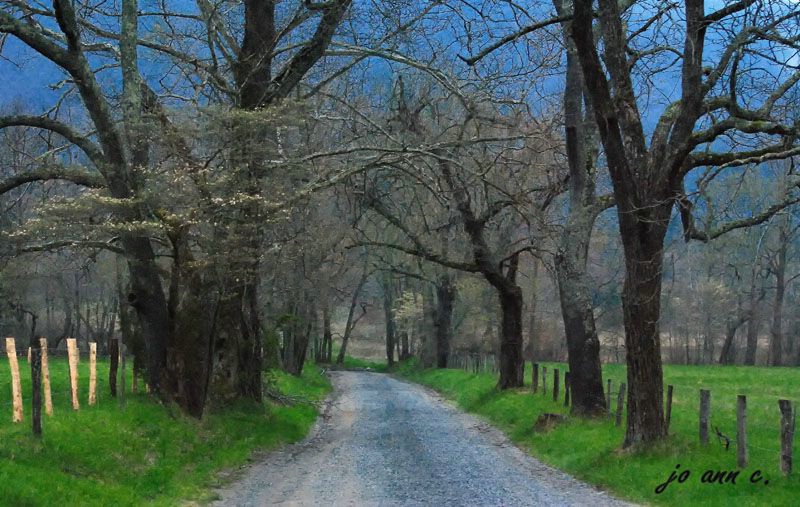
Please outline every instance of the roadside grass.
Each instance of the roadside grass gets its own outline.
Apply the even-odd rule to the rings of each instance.
[[[22,424],[13,424],[11,418],[11,393],[8,360],[0,361],[0,505],[172,505],[207,501],[214,498],[213,488],[221,484],[220,472],[244,464],[254,450],[263,450],[302,439],[316,420],[317,408],[312,402],[291,405],[242,403],[208,415],[200,421],[184,416],[175,407],[159,405],[143,393],[127,393],[127,406],[122,410],[108,389],[108,362],[98,361],[98,404],[88,407],[88,364],[83,360],[80,365],[80,411],[72,411],[70,400],[67,360],[50,358],[50,366],[54,408],[53,417],[43,416],[43,437],[39,440],[30,434],[30,368],[25,358],[19,359],[26,418]],[[307,364],[300,379],[281,372],[268,372],[280,393],[314,402],[320,401],[330,389],[327,379],[314,364]]]
[[[567,414],[563,402],[563,386],[558,403],[552,400],[552,369],[559,368],[564,378],[565,364],[543,363],[548,372],[548,392],[532,395],[530,388],[531,364],[526,364],[526,388],[502,392],[495,389],[496,375],[485,373],[474,374],[455,369],[421,369],[412,361],[401,364],[395,371],[398,375],[433,388],[456,402],[462,409],[482,416],[507,433],[513,441],[543,461],[626,499],[647,504],[728,506],[733,505],[799,505],[800,475],[797,471],[788,478],[783,477],[779,468],[779,397],[799,402],[800,370],[787,368],[698,366],[664,366],[665,383],[674,385],[673,405],[669,439],[652,450],[636,452],[620,450],[625,422],[618,428],[608,417],[597,420],[570,419],[547,432],[534,432],[532,427],[539,415],[545,412]],[[703,483],[701,479],[704,471],[736,471],[736,394],[747,394],[749,465],[739,473],[734,484]],[[710,445],[702,446],[698,440],[699,392],[700,388],[711,389]],[[616,393],[620,382],[625,380],[625,365],[605,365],[603,379],[612,378],[612,405],[616,407]],[[677,472],[691,471],[685,483],[672,482],[660,495],[655,493],[656,487],[667,480],[678,464]],[[732,440],[727,451],[715,435],[714,426]],[[752,484],[750,478],[759,469],[764,479]],[[794,455],[798,454],[798,442],[795,438]]]

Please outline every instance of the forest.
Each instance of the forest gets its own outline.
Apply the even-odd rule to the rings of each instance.
[[[626,417],[623,447],[649,447],[666,438],[664,364],[800,366],[800,173],[800,10],[795,0],[555,0],[548,2],[425,0],[356,1],[350,0],[0,0],[0,332],[37,348],[41,335],[52,349],[64,349],[66,337],[98,344],[99,353],[115,355],[121,342],[154,397],[196,418],[243,400],[260,401],[271,392],[269,368],[299,376],[310,363],[344,363],[350,347],[377,342],[389,366],[414,357],[425,367],[448,368],[460,354],[494,355],[500,391],[524,386],[526,361],[568,362],[573,416],[591,418],[609,411],[601,364],[626,364]]]

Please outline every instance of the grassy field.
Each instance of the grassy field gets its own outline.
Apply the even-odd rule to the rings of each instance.
[[[560,368],[563,377],[564,365],[547,364],[549,393],[533,395],[528,387],[517,391],[500,392],[495,389],[496,376],[489,374],[474,374],[455,369],[437,370],[420,370],[411,362],[398,367],[398,375],[436,389],[459,404],[464,410],[479,414],[507,433],[513,441],[544,461],[626,499],[649,504],[682,505],[798,505],[800,492],[800,469],[787,479],[779,471],[779,397],[800,402],[800,369],[785,368],[665,366],[665,383],[674,385],[673,411],[669,440],[651,451],[635,453],[620,450],[625,424],[617,428],[611,420],[587,421],[572,419],[545,433],[534,432],[532,426],[540,413],[567,413],[562,401],[556,404],[552,399],[552,368]],[[704,471],[736,471],[736,394],[746,394],[748,398],[749,465],[741,471],[734,484],[708,484],[701,481]],[[719,443],[712,428],[710,445],[702,447],[698,440],[699,391],[702,387],[711,390],[711,425],[733,439],[729,450]],[[605,365],[603,379],[612,378],[615,393],[626,375],[623,365]],[[690,470],[688,478],[683,484],[674,481],[660,494],[654,493],[657,486],[666,481],[678,464],[678,472]],[[757,469],[764,478],[752,484],[750,478]],[[800,456],[798,442],[795,438],[795,460]],[[530,364],[526,368],[526,382],[530,381]]]
[[[12,424],[10,376],[6,359],[0,360],[0,505],[174,505],[192,501],[203,501],[214,497],[211,489],[220,482],[218,472],[243,464],[254,450],[269,448],[303,438],[317,417],[317,407],[312,403],[299,403],[291,406],[243,404],[197,421],[155,403],[143,394],[128,395],[126,409],[120,409],[108,390],[108,364],[102,361],[98,366],[98,405],[88,407],[88,365],[85,361],[80,364],[80,412],[71,409],[67,363],[64,359],[51,360],[54,412],[52,417],[43,416],[43,437],[40,441],[30,434],[30,369],[24,357],[20,362],[25,408],[25,422]],[[269,373],[282,393],[314,402],[321,400],[329,390],[327,379],[310,363],[301,379],[274,372]]]

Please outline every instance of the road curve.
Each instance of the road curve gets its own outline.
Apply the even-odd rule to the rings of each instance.
[[[241,479],[219,492],[221,498],[215,505],[234,506],[288,505],[372,505],[389,506],[422,505],[448,506],[485,505],[590,505],[594,507],[626,504],[530,457],[508,442],[501,433],[480,420],[460,412],[429,390],[382,374],[344,371],[330,373],[335,390],[309,439],[270,454],[247,469]]]

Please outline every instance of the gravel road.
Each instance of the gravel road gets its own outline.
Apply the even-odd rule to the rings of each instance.
[[[432,391],[382,374],[344,371],[329,373],[335,389],[311,435],[304,441],[269,454],[246,469],[241,479],[219,492],[221,499],[216,505],[239,506],[282,504],[289,505],[433,505],[437,506],[454,505],[589,505],[595,507],[625,504],[530,457],[511,444],[501,433],[478,419],[460,412]]]

